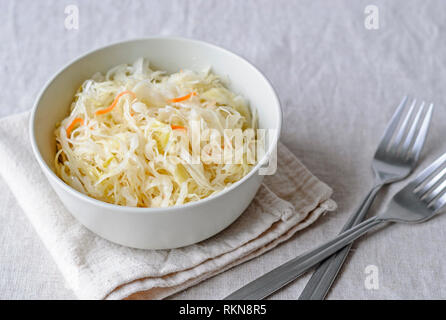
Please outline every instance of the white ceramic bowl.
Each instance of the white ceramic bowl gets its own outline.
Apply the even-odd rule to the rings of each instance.
[[[231,88],[248,99],[252,108],[257,108],[260,128],[275,129],[275,134],[268,136],[266,157],[273,151],[277,144],[280,132],[282,118],[279,101],[274,90],[266,78],[252,65],[242,58],[226,50],[204,42],[180,38],[155,37],[135,40],[114,44],[91,52],[70,63],[54,76],[46,85],[35,102],[30,120],[30,134],[32,147],[36,158],[52,186],[67,209],[86,227],[102,237],[118,244],[141,249],[162,249],[180,247],[198,242],[214,235],[224,229],[239,217],[253,199],[262,181],[262,176],[258,174],[259,167],[267,158],[262,159],[252,171],[241,180],[214,196],[184,205],[166,208],[136,208],[115,205],[96,200],[75,190],[62,181],[53,171],[53,161],[56,149],[54,130],[57,122],[65,118],[69,113],[69,107],[75,92],[82,82],[98,71],[103,72],[114,66],[124,63],[131,63],[139,57],[147,57],[154,68],[175,72],[182,68],[196,70],[211,66],[213,71],[220,76],[228,76]]]

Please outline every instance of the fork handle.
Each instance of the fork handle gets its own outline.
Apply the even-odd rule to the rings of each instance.
[[[276,268],[248,284],[225,298],[225,300],[252,300],[265,298],[292,281],[320,262],[366,233],[373,227],[384,221],[376,217],[373,217],[342,233],[332,240],[309,252],[295,258]]]
[[[325,260],[318,266],[299,297],[299,300],[323,300],[331,287],[349,252],[353,243],[351,243]],[[364,218],[379,190],[382,188],[383,184],[376,184],[367,195],[355,213],[351,215],[349,219],[341,231],[341,233],[360,223]]]

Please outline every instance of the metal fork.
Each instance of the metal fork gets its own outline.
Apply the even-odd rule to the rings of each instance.
[[[431,117],[433,108],[433,104],[430,105],[422,120],[425,103],[423,102],[419,108],[415,116],[413,116],[417,100],[413,100],[405,117],[403,115],[406,108],[407,96],[404,97],[392,118],[378,147],[372,162],[372,166],[375,177],[374,185],[357,210],[350,217],[341,232],[347,230],[361,222],[365,218],[366,214],[378,192],[384,185],[404,179],[414,168],[417,162],[425,140]],[[300,296],[298,300],[320,300],[324,299],[342,266],[351,248],[352,244],[332,256],[318,266]],[[420,120],[421,124],[420,130],[416,133]]]
[[[319,247],[288,262],[257,279],[230,295],[225,299],[261,299],[266,297],[304,273],[309,269],[366,233],[372,228],[380,224],[387,222],[394,222],[417,223],[424,222],[443,210],[446,204],[446,152],[427,168],[420,173],[415,179],[393,197],[385,211],[365,221],[342,233],[334,239]]]

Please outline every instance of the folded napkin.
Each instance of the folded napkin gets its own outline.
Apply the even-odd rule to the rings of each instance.
[[[275,175],[266,177],[255,198],[252,203],[236,222],[226,229],[210,239],[183,248],[167,250],[147,250],[133,249],[118,245],[101,238],[79,224],[64,207],[50,186],[34,158],[29,141],[28,128],[29,113],[25,113],[5,118],[0,120],[0,172],[16,197],[18,201],[70,286],[78,297],[84,299],[160,299],[191,286],[259,255],[273,248],[313,222],[324,212],[334,210],[336,205],[330,198],[332,190],[308,171],[283,144],[278,145],[278,170]],[[223,297],[208,297],[211,299]]]

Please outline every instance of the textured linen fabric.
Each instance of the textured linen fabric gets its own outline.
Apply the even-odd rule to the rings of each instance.
[[[337,205],[330,199],[332,190],[309,172],[289,151],[286,147],[280,144],[278,148],[278,171],[273,175],[266,177],[252,203],[236,222],[215,236],[199,243],[182,248],[167,250],[145,250],[133,249],[114,244],[93,234],[76,221],[63,206],[45,178],[33,156],[28,134],[29,112],[0,120],[0,173],[8,184],[45,245],[56,262],[68,283],[79,297],[84,299],[163,298],[263,253],[291,237],[295,232],[308,226],[327,210],[333,211]],[[223,298],[218,296],[209,298]]]
[[[446,31],[446,2],[442,0],[185,0],[149,1],[3,0],[0,4],[1,29],[0,70],[0,115],[4,116],[28,110],[39,91],[52,74],[72,59],[95,48],[117,41],[153,35],[170,35],[190,37],[210,42],[229,49],[253,62],[271,81],[281,99],[284,115],[284,123],[281,140],[313,174],[333,188],[333,199],[338,203],[338,212],[321,217],[309,227],[273,250],[179,293],[174,298],[201,299],[224,296],[269,270],[336,235],[372,185],[371,159],[385,127],[401,98],[406,94],[435,103],[434,117],[417,172],[446,150],[445,128],[446,118],[446,45],[444,39]],[[446,252],[444,248],[446,237],[446,217],[442,215],[421,225],[395,225],[371,234],[357,241],[327,299],[422,299],[446,297]],[[45,248],[6,184],[0,178],[0,298],[74,298],[53,260]],[[271,299],[297,299],[308,279],[306,275],[273,295]],[[384,208],[389,199],[405,182],[386,187],[379,195],[368,215],[373,215]],[[79,30],[66,30],[64,8],[72,3],[79,7]],[[379,8],[379,30],[369,30],[364,27],[365,7],[374,4]],[[379,270],[379,289],[367,290],[365,268],[374,264]]]

